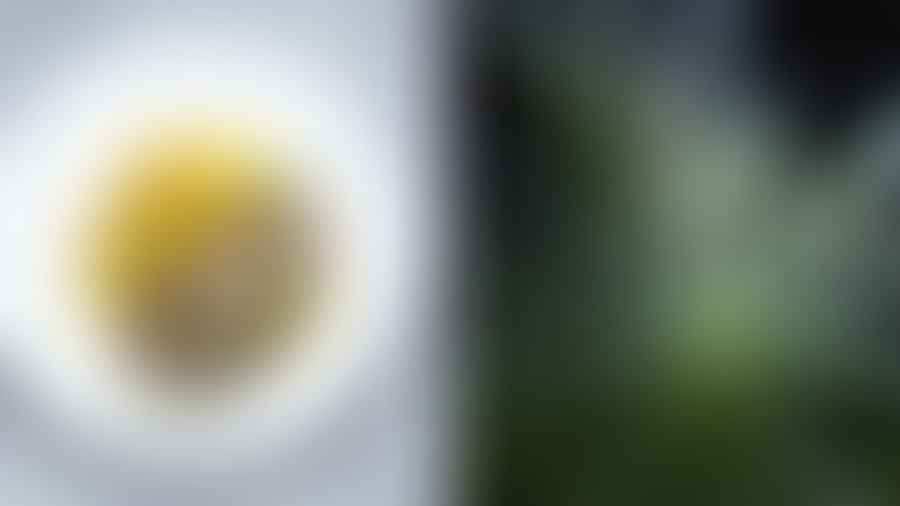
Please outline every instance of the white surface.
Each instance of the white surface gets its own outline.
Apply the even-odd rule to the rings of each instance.
[[[188,7],[161,10],[148,6],[126,9],[83,6],[68,12],[50,7],[6,8],[1,22],[15,35],[19,52],[2,54],[0,72],[11,77],[1,103],[8,113],[2,126],[7,172],[4,198],[6,286],[0,297],[8,335],[0,349],[4,361],[17,365],[8,378],[10,452],[0,452],[0,502],[25,504],[122,504],[123,493],[130,504],[221,503],[229,504],[414,505],[434,503],[441,479],[441,442],[446,420],[437,416],[444,392],[432,341],[444,333],[428,316],[439,304],[446,201],[438,152],[440,31],[434,31],[434,6],[428,2],[375,0],[361,5],[303,2],[299,5]],[[80,202],[82,185],[92,185],[90,157],[135,119],[197,101],[212,105],[227,104],[273,124],[298,157],[320,159],[311,175],[332,197],[347,256],[334,259],[350,284],[327,327],[319,331],[321,346],[304,367],[290,367],[233,403],[233,414],[175,424],[80,350],[92,331],[66,315],[48,255],[62,236],[59,220]]]

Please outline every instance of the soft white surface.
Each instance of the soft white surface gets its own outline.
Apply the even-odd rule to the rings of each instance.
[[[441,423],[433,417],[442,392],[428,341],[442,333],[425,319],[437,302],[444,200],[433,149],[440,132],[434,127],[439,33],[433,32],[430,2],[377,0],[365,3],[297,3],[256,8],[242,5],[158,9],[154,7],[5,8],[3,25],[16,34],[18,52],[0,55],[2,73],[15,77],[0,92],[7,119],[2,126],[4,145],[4,279],[9,280],[0,297],[0,313],[8,331],[0,347],[4,361],[17,364],[14,373],[3,376],[25,387],[10,386],[10,414],[16,413],[22,398],[36,409],[3,421],[18,437],[0,462],[1,502],[47,504],[106,504],[126,492],[135,505],[206,493],[240,504],[261,504],[269,495],[276,505],[284,497],[310,504],[421,504],[440,474],[435,454]],[[83,203],[84,189],[102,176],[91,159],[135,120],[200,102],[215,109],[222,105],[270,124],[299,159],[319,162],[301,165],[329,197],[343,254],[332,259],[344,282],[333,314],[315,336],[322,345],[298,367],[286,367],[233,402],[230,411],[214,418],[173,419],[80,346],[96,332],[66,310],[74,305],[62,297],[54,270],[67,217]],[[116,478],[103,467],[128,462]],[[276,452],[282,465],[268,469],[264,461]],[[71,444],[53,448],[53,437]],[[79,461],[79,474],[66,469]]]

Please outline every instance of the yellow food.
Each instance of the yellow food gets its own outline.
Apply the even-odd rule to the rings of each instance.
[[[237,369],[273,349],[284,329],[294,320],[317,283],[316,259],[311,246],[310,227],[281,172],[282,164],[273,150],[243,131],[208,122],[196,122],[188,124],[170,125],[146,133],[115,162],[117,175],[100,196],[98,208],[87,229],[86,265],[80,269],[100,313],[116,326],[117,331],[140,359],[171,377],[214,377]]]

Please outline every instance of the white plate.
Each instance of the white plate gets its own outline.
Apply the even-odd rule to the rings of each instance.
[[[53,414],[87,439],[130,459],[167,470],[226,468],[268,451],[289,438],[315,438],[346,399],[380,369],[388,368],[394,350],[402,347],[409,321],[427,300],[429,209],[413,159],[393,141],[391,126],[372,114],[349,69],[343,69],[312,43],[306,52],[279,53],[277,44],[259,36],[235,37],[235,32],[153,28],[79,52],[79,56],[44,79],[23,121],[16,124],[8,161],[10,179],[3,195],[4,234],[0,265],[4,293],[0,299],[2,316],[14,332],[0,342],[0,352],[23,366],[25,381],[36,389]],[[331,260],[338,279],[336,298],[319,328],[304,337],[315,345],[286,359],[271,375],[239,391],[215,416],[174,414],[123,375],[116,361],[90,344],[100,331],[81,315],[61,284],[60,255],[64,254],[72,221],[103,174],[98,161],[132,127],[150,117],[198,105],[248,116],[271,129],[280,145],[287,146],[325,201],[338,245]]]

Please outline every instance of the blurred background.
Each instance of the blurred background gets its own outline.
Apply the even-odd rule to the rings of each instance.
[[[466,82],[472,99],[473,145],[481,163],[471,177],[483,200],[475,222],[488,217],[483,237],[492,281],[489,338],[476,337],[489,379],[482,402],[486,415],[479,446],[483,472],[479,476],[484,504],[836,504],[897,504],[899,413],[897,407],[895,220],[897,197],[897,25],[885,3],[847,3],[736,1],[494,3],[481,9]]]
[[[336,5],[222,2],[187,9],[201,20],[221,15],[293,34],[307,30],[329,34],[385,126],[399,137],[430,141],[432,167],[455,183],[439,186],[458,227],[439,235],[457,275],[435,280],[431,290],[454,300],[427,317],[444,323],[375,393],[363,390],[346,428],[335,424],[302,466],[282,466],[272,504],[471,504],[488,506],[673,505],[742,505],[887,506],[900,504],[900,268],[896,254],[900,196],[900,26],[885,2],[834,4],[804,0],[712,0],[489,1],[454,4],[425,0],[337,2]],[[50,4],[0,6],[2,102],[10,127],[19,103],[38,84],[28,67],[96,28],[123,28],[157,6],[139,10]],[[167,485],[151,478],[127,489],[136,504],[270,504],[222,492],[168,493]],[[92,503],[53,497],[39,504],[122,504],[120,489]],[[11,456],[0,470],[7,482],[22,485],[21,461]],[[102,469],[72,476],[77,485],[105,481]],[[316,493],[290,491],[296,470]],[[9,409],[9,427],[28,425],[29,415]],[[67,449],[65,459],[79,460],[80,449]],[[42,460],[63,459],[51,450]]]

